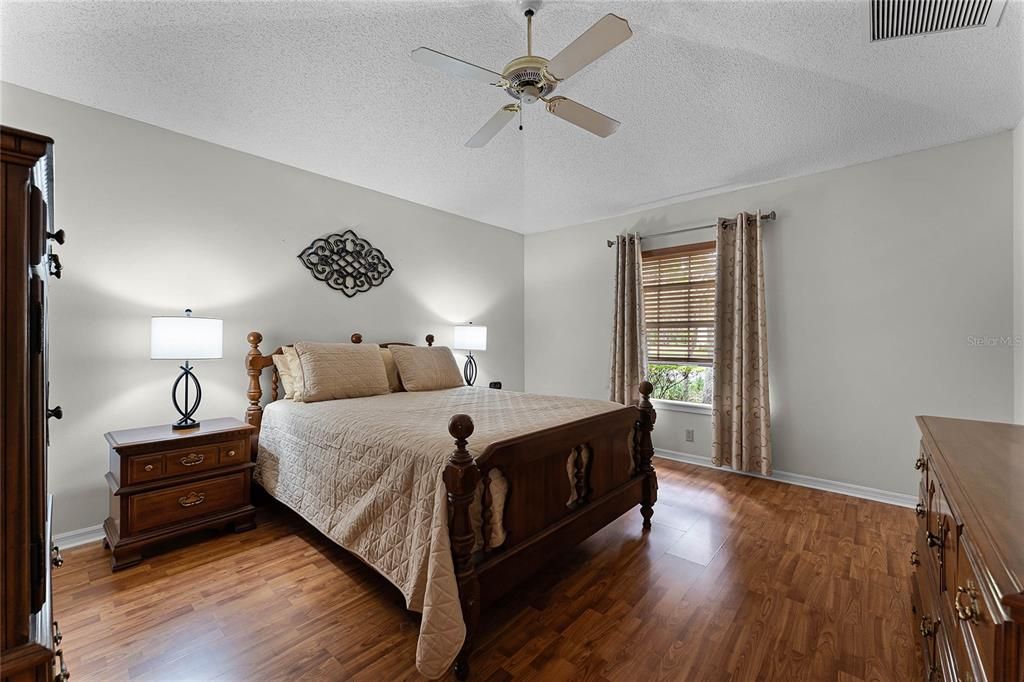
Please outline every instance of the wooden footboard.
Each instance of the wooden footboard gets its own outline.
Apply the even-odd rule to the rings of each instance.
[[[637,505],[641,507],[643,530],[649,529],[657,494],[651,435],[657,415],[649,399],[653,385],[642,382],[640,407],[629,407],[492,444],[474,459],[465,448],[473,431],[472,418],[463,414],[452,416],[448,430],[457,443],[444,474],[450,509],[450,537],[467,636],[455,666],[458,679],[468,677],[468,661],[482,608],[490,604],[567,547],[579,543]],[[490,488],[492,469],[500,470],[509,486],[502,516],[494,513]],[[494,549],[487,545],[492,523],[504,523],[506,541]],[[482,554],[474,556],[474,520],[481,526],[484,545]],[[483,482],[479,519],[471,518],[471,506],[479,482]]]

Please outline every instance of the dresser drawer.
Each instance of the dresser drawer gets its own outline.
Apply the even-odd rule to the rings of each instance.
[[[219,464],[226,467],[241,464],[247,461],[248,452],[245,441],[236,441],[219,445],[218,450]]]
[[[955,527],[951,511],[941,486],[932,477],[928,485],[928,512],[922,529],[924,544],[927,551],[927,559],[933,574],[937,578],[939,592],[947,591],[947,564],[951,560],[954,549],[952,540],[954,536],[951,530]]]
[[[927,680],[939,680],[943,667],[940,661],[943,657],[940,643],[944,644],[942,629],[941,609],[938,601],[937,586],[929,567],[924,564],[918,564],[915,570],[911,598],[915,616],[914,627],[918,636],[924,661]],[[925,551],[923,543],[919,539],[917,552]]]
[[[248,471],[243,471],[235,474],[175,486],[152,492],[133,495],[128,499],[128,509],[129,523],[133,533],[169,525],[242,506],[247,503],[248,487]]]
[[[195,474],[219,468],[240,465],[248,461],[245,441],[237,440],[174,450],[161,454],[137,455],[127,458],[127,484],[137,484],[162,479]]]
[[[195,473],[219,467],[219,444],[212,444],[186,449],[171,451],[164,455],[166,477],[168,477]]]
[[[130,458],[128,464],[128,474],[127,478],[129,483],[136,483],[159,479],[164,475],[164,469],[163,467],[164,459],[163,455],[150,455],[146,456],[138,456]]]
[[[953,606],[954,621],[950,627],[951,636],[959,636],[969,660],[963,662],[964,670],[972,672],[976,680],[999,679],[995,674],[996,629],[1003,620],[1000,606],[990,595],[984,585],[977,577],[975,551],[969,536],[965,533],[959,538],[955,564],[955,582],[950,582],[949,591]]]

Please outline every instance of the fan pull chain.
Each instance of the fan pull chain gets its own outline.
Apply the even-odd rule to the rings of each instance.
[[[519,116],[520,120],[519,125],[519,130],[522,131],[523,129],[522,119],[523,113],[523,107],[519,107]]]

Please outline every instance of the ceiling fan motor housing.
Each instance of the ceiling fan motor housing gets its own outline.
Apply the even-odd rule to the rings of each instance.
[[[538,56],[523,56],[514,60],[507,65],[503,72],[503,78],[510,83],[506,90],[510,96],[527,104],[531,104],[553,92],[557,83],[546,78],[543,74],[549,60]]]

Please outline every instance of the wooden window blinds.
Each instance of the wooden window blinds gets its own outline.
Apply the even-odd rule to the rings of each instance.
[[[643,251],[643,292],[649,362],[655,364],[678,364],[711,366],[713,362],[715,293],[716,285],[716,245],[714,241],[647,251]]]

